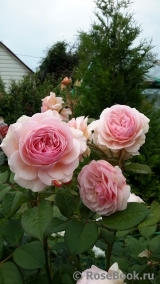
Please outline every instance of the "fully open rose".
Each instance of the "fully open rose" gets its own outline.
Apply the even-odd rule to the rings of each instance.
[[[36,192],[42,190],[47,186],[58,182],[67,182],[71,180],[73,172],[79,163],[79,156],[81,153],[81,149],[80,142],[74,138],[71,130],[67,124],[60,120],[58,113],[49,110],[45,112],[36,114],[31,117],[22,116],[16,123],[11,125],[5,138],[4,138],[1,146],[3,150],[8,157],[8,162],[11,169],[15,174],[15,181],[21,186]],[[80,137],[79,131],[77,136]]]
[[[90,269],[88,269],[83,272],[82,271],[82,275],[81,279],[78,280],[77,284],[125,284],[124,281],[125,276],[119,268],[117,263],[115,263],[109,268],[108,272],[105,271],[93,265],[92,265]],[[116,278],[115,276],[116,274]]]
[[[137,155],[140,147],[144,144],[145,140],[145,135],[148,131],[149,127],[149,119],[143,114],[139,112],[134,108],[128,106],[122,105],[115,105],[111,107],[104,109],[101,115],[99,120],[95,122],[91,125],[97,136],[97,144],[101,146],[106,147],[110,149],[114,152],[118,152],[119,150],[123,149],[127,152],[133,155]]]
[[[126,180],[122,173],[121,169],[118,166],[114,167],[108,162],[103,160],[95,161],[94,160],[88,165],[84,166],[78,176],[78,180],[80,193],[80,196],[84,204],[91,210],[101,215],[109,216],[110,215],[117,211],[125,210],[127,206],[127,201],[130,195],[130,186],[126,184]]]

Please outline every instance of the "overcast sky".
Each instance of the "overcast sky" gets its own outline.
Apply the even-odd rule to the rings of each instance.
[[[94,4],[92,0],[0,0],[0,40],[26,64],[35,71],[41,58],[45,55],[44,51],[58,41],[66,40],[68,42],[74,42],[78,30],[89,30],[91,22],[94,20]],[[160,0],[135,0],[134,4],[132,4],[132,9],[135,13],[134,19],[141,25],[143,32],[141,36],[143,38],[152,38],[155,47],[153,51],[158,53],[158,58],[160,58]]]

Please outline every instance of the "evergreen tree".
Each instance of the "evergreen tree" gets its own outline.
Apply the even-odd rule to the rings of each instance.
[[[78,68],[77,77],[82,79],[81,92],[82,90],[81,106],[77,111],[77,115],[83,112],[86,115],[97,118],[103,109],[111,106],[114,104],[125,104],[140,109],[141,104],[143,99],[142,92],[145,88],[144,76],[148,69],[153,66],[153,60],[155,60],[155,55],[151,53],[152,46],[151,41],[144,39],[135,47],[134,41],[138,38],[141,33],[141,29],[136,23],[133,18],[133,13],[129,12],[129,9],[131,4],[130,0],[96,0],[95,2],[97,8],[95,14],[97,19],[91,26],[89,33],[81,32],[79,34],[79,44],[78,48],[79,54],[79,59],[80,63]]]

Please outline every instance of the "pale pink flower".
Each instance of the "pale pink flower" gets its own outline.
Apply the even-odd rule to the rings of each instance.
[[[86,117],[82,116],[81,117],[73,118],[69,121],[68,120],[68,125],[73,128],[81,130],[86,138],[90,137],[89,136],[87,121],[88,123],[88,117],[84,118]]]
[[[57,111],[59,113],[60,113],[62,120],[68,120],[69,116],[70,115],[72,114],[71,110],[68,108],[63,108],[64,101],[63,101],[62,97],[56,97],[55,93],[52,93],[51,91],[50,96],[48,96],[43,99],[42,98],[42,103],[41,112],[44,112],[50,109],[50,110]]]
[[[130,193],[129,200],[128,198],[127,202],[131,202],[144,203],[144,201],[138,196],[133,193]]]
[[[127,152],[133,155],[139,154],[138,150],[145,142],[145,135],[148,131],[149,127],[149,120],[146,116],[139,112],[134,108],[128,106],[122,105],[114,105],[114,106],[104,109],[99,119],[96,123],[95,130],[98,134],[98,144],[105,147],[109,148],[112,152],[117,152],[123,149]]]
[[[91,268],[87,269],[83,272],[82,271],[81,280],[80,278],[77,282],[77,284],[125,284],[124,282],[125,276],[119,268],[118,265],[118,263],[114,263],[109,269],[108,272],[105,271],[93,265],[92,264]],[[117,277],[114,276],[116,275]]]
[[[80,131],[83,136],[83,140],[87,141],[87,140],[89,136],[88,127],[87,125],[88,117],[80,116],[82,117],[79,117],[75,118],[77,119],[73,118],[68,122],[69,127],[72,129],[73,132],[73,129],[76,129]],[[83,157],[86,157],[90,155],[90,151],[89,147],[85,147],[85,151],[81,151],[81,154],[83,154]]]
[[[72,178],[73,172],[77,167],[79,163],[80,147],[79,141],[73,137],[72,131],[66,123],[62,121],[50,110],[43,113],[38,113],[29,118],[24,116],[17,121],[17,123],[10,125],[8,132],[1,145],[3,150],[8,157],[8,163],[11,169],[11,171],[15,173],[15,181],[21,186],[36,192],[37,191],[41,191],[47,186],[54,184],[54,181],[61,183],[69,182]]]
[[[88,165],[84,166],[78,176],[78,180],[79,186],[80,196],[85,206],[86,206],[91,210],[101,215],[109,216],[110,215],[117,211],[125,210],[127,206],[127,201],[130,195],[130,186],[126,184],[126,180],[122,173],[121,169],[118,166],[114,167],[108,162],[103,160],[95,161],[94,160]]]

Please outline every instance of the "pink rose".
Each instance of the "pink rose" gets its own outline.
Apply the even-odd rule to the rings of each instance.
[[[125,276],[119,268],[118,265],[118,263],[114,263],[110,268],[108,272],[105,271],[93,265],[92,265],[90,269],[86,269],[83,273],[82,271],[81,280],[80,278],[77,282],[77,284],[125,284],[124,281]],[[116,278],[115,276],[116,274]]]
[[[127,202],[131,202],[144,203],[144,201],[138,196],[133,193],[130,193],[129,200],[128,198]]]
[[[42,98],[42,103],[41,112],[44,112],[50,109],[51,110],[55,110],[59,113],[60,113],[62,119],[64,120],[68,120],[69,115],[73,114],[72,113],[70,109],[68,108],[63,108],[63,104],[64,102],[62,98],[60,97],[56,97],[55,93],[52,93],[51,91],[50,96],[48,96],[43,99]]]
[[[76,129],[80,131],[84,137],[85,140],[88,139],[89,135],[87,123],[88,119],[88,117],[80,116],[82,117],[72,118],[68,123],[69,127],[71,128],[74,133],[74,129]],[[81,155],[82,153],[84,157],[86,157],[90,155],[90,151],[89,147],[86,148],[85,146],[85,150],[81,151]],[[86,144],[84,145],[86,146]]]
[[[73,118],[68,122],[68,124],[69,126],[74,128],[77,129],[81,130],[86,138],[88,138],[89,135],[87,123],[88,121],[88,117],[84,118],[86,117],[83,116],[79,117],[75,118],[77,119]]]
[[[122,105],[115,105],[105,109],[102,113],[99,120],[95,130],[98,132],[98,140],[100,145],[105,146],[112,150],[113,152],[117,152],[122,149],[124,149],[133,155],[137,155],[140,147],[144,144],[145,140],[145,135],[148,131],[149,127],[149,120],[146,116],[139,112],[134,108],[128,106]]]
[[[54,112],[49,110],[43,113],[38,113],[30,117],[23,116],[14,124],[10,125],[8,132],[5,138],[4,138],[1,146],[3,150],[8,157],[8,163],[11,169],[15,174],[15,181],[21,186],[36,192],[37,191],[42,191],[45,187],[58,182],[69,182],[72,178],[73,172],[77,167],[79,163],[80,148],[80,144],[78,140],[74,138],[69,126],[64,122],[59,119],[59,115],[54,116]]]
[[[127,201],[130,195],[130,186],[126,184],[126,180],[122,173],[121,169],[118,166],[114,167],[109,163],[103,160],[95,161],[94,160],[88,165],[84,166],[78,176],[78,180],[80,193],[80,196],[84,204],[91,210],[101,215],[109,216],[110,215],[117,211],[125,210],[127,206]]]

